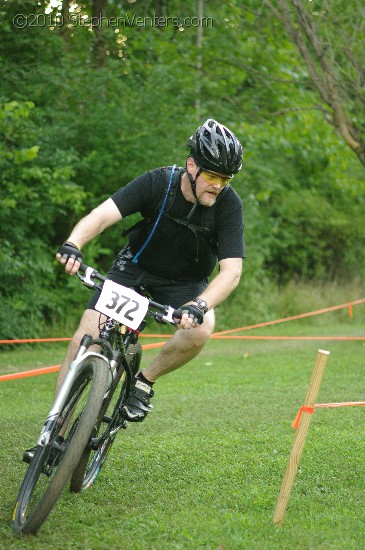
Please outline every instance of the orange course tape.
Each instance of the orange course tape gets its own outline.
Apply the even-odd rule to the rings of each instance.
[[[57,366],[54,366],[42,368],[26,371],[15,373],[0,376],[0,382],[17,379],[36,376],[51,373],[56,372],[60,369],[60,365],[55,365]]]
[[[292,425],[293,428],[298,428],[299,423],[302,413],[306,412],[310,414],[313,414],[315,408],[335,408],[353,406],[365,406],[364,400],[359,402],[347,402],[329,403],[315,404],[314,407],[302,406],[299,410],[296,416]]]
[[[259,336],[255,335],[221,335],[218,333],[213,333],[210,337],[213,339],[261,340],[307,340],[339,341],[365,341],[365,336],[281,336],[263,335]],[[32,343],[49,342],[66,341],[70,341],[72,338],[46,338],[44,339],[34,339],[12,340],[0,340],[0,344],[9,344]],[[140,334],[139,337],[150,338],[171,338],[172,334]],[[161,346],[158,343],[156,347]]]
[[[6,340],[0,340],[0,344],[7,344],[26,343],[33,343],[50,342],[65,341],[69,341],[72,339],[70,338],[40,338],[38,339],[16,339],[10,340],[12,339]]]
[[[365,340],[365,337],[358,336],[352,337],[336,337],[286,336],[227,336],[227,334],[234,332],[267,326],[292,320],[298,319],[347,307],[349,310],[350,315],[352,315],[352,306],[365,302],[365,298],[347,303],[289,317],[257,324],[214,333],[210,336],[213,338],[250,339],[271,340]],[[30,371],[26,371],[22,373],[16,373],[0,376],[0,382],[17,378],[21,378],[43,374],[50,372],[55,372],[59,369],[59,365],[42,369],[37,369]],[[45,342],[68,341],[72,338],[42,338],[40,339],[28,339],[6,340],[0,340],[0,344],[30,343]],[[142,349],[152,349],[162,347],[167,341],[157,343],[144,345]],[[147,337],[170,338],[172,335],[150,334],[143,334],[140,336]]]
[[[0,344],[11,344],[32,343],[56,342],[68,341],[72,341],[70,337],[65,338],[57,337],[55,338],[49,338],[27,339],[16,339],[0,340]],[[140,334],[139,337],[150,338],[169,338],[173,335],[165,334]]]
[[[365,303],[365,298],[322,309],[293,316],[265,322],[228,330],[217,332],[212,334],[211,338],[217,338],[230,333],[259,328],[298,319],[333,311],[344,308],[348,308],[350,316],[352,317],[352,306]],[[0,340],[0,344],[28,343],[45,342],[62,341],[71,340],[71,338],[42,338],[44,339]],[[236,338],[259,339],[323,339],[350,339],[350,337],[290,337],[260,336],[238,337]],[[141,334],[140,337],[148,337],[169,338],[173,335],[153,334]],[[364,337],[353,337],[352,339],[362,340]]]
[[[211,339],[225,339],[258,340],[320,340],[357,341],[361,341],[365,340],[365,336],[267,336],[263,336],[247,335],[241,336],[233,335],[235,336],[225,335],[216,335],[212,334]]]
[[[339,407],[358,406],[365,406],[365,402],[361,401],[359,402],[351,402],[331,403],[317,404],[316,403],[315,408],[326,408]]]
[[[313,414],[314,410],[314,407],[302,406],[299,410],[294,421],[292,425],[293,428],[298,428],[301,416],[305,412],[309,414]]]
[[[26,371],[15,373],[8,374],[0,376],[0,382],[11,380],[18,379],[35,376],[57,372],[60,368],[60,364],[55,366],[47,367]],[[148,344],[142,346],[143,350],[156,348],[161,347],[166,343],[164,342],[160,342],[156,343]]]
[[[285,322],[320,314],[329,312],[344,308],[348,308],[350,306],[357,305],[365,302],[365,298],[339,305],[326,308],[318,310],[280,319],[247,326],[234,329],[227,330],[214,333],[214,336],[219,335],[227,334],[243,330],[247,330],[255,328],[260,328],[262,327]]]

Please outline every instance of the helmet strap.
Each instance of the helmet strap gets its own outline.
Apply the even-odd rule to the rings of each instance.
[[[195,178],[188,172],[187,165],[186,167],[186,172],[191,185],[191,188],[194,196],[197,201],[198,199],[196,193],[196,181],[198,177],[203,171],[203,170],[200,166]]]

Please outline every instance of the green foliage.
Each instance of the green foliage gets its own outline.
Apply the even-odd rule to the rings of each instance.
[[[168,24],[163,26],[120,23],[118,28],[103,23],[101,34],[106,63],[98,67],[93,56],[96,37],[90,26],[77,24],[72,27],[41,25],[17,29],[12,20],[17,13],[44,14],[48,2],[4,2],[0,27],[0,59],[3,69],[0,90],[1,109],[0,182],[1,213],[0,283],[3,305],[0,315],[0,331],[8,337],[30,336],[43,333],[45,325],[62,319],[66,311],[78,313],[85,298],[81,288],[53,262],[54,252],[81,216],[145,170],[176,162],[183,166],[187,154],[186,141],[198,123],[209,116],[223,121],[237,133],[245,148],[244,170],[233,181],[245,205],[247,256],[242,283],[232,298],[220,308],[227,323],[232,322],[228,311],[236,301],[254,316],[271,314],[262,298],[265,290],[293,280],[347,280],[364,272],[365,260],[363,209],[365,198],[363,170],[317,108],[318,99],[310,85],[306,68],[278,21],[266,14],[259,0],[205,3],[204,15],[214,22],[203,29],[203,49],[197,47],[197,27]],[[122,243],[120,224],[104,233],[85,249],[88,260],[106,271]],[[122,7],[116,2],[106,3],[106,17],[153,17],[156,5],[139,1]],[[166,10],[166,16],[180,19],[196,16],[196,1],[160,3]],[[91,17],[91,3],[79,6],[73,15]],[[348,26],[352,10],[347,6],[345,22]],[[52,17],[60,17],[59,8],[53,8]],[[15,311],[11,319],[6,319],[8,309]]]
[[[54,222],[62,206],[68,211],[79,211],[85,194],[72,180],[78,156],[59,149],[55,151],[54,157],[44,165],[40,153],[41,146],[33,143],[42,143],[40,133],[31,116],[34,103],[11,101],[1,105],[0,118],[0,198],[2,206],[0,213],[0,223],[2,230],[0,241],[0,289],[2,297],[2,306],[0,312],[0,326],[4,338],[20,337],[39,333],[51,319],[55,308],[55,301],[52,296],[54,277],[49,246],[54,234]]]
[[[363,271],[365,258],[362,251],[364,247],[363,216],[364,189],[361,183],[361,171],[356,162],[319,115],[298,114],[294,117],[288,115],[285,121],[275,125],[271,122],[253,126],[246,126],[246,131],[250,132],[246,170],[245,193],[251,198],[248,207],[250,217],[247,224],[247,235],[255,251],[260,247],[265,272],[280,283],[284,283],[293,278],[314,279],[345,279]],[[347,177],[347,171],[357,173],[356,186],[358,194],[354,194],[352,177]]]

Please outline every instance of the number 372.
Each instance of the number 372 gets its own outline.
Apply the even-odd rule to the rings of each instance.
[[[133,321],[134,317],[130,315],[139,309],[139,304],[136,300],[129,298],[131,297],[121,295],[114,291],[112,291],[112,296],[109,303],[105,304],[107,308],[113,310],[118,314],[122,313],[125,318]]]

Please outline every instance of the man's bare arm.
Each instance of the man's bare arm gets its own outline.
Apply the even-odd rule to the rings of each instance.
[[[80,249],[94,238],[101,233],[108,227],[123,219],[118,209],[113,200],[109,198],[104,202],[94,209],[86,216],[79,221],[72,231],[67,241],[72,243]],[[80,262],[70,258],[64,261],[59,253],[55,256],[59,262],[65,265],[65,271],[72,275],[76,273],[80,266]]]

